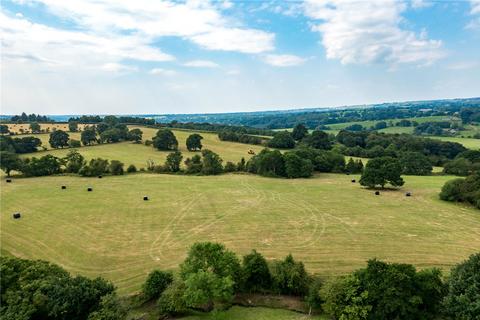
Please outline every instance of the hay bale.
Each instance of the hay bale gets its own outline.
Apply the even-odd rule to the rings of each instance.
[[[88,187],[87,190],[89,192],[93,191],[93,188],[92,187]]]
[[[14,213],[13,216],[14,219],[18,219],[21,218],[21,214],[18,212],[16,213]]]
[[[380,192],[379,191],[375,191],[375,195],[380,195]]]
[[[62,190],[66,189],[66,187],[67,186],[63,185],[61,187]]]
[[[351,180],[352,183],[356,183],[356,180],[354,179]]]
[[[411,195],[410,191],[409,193],[408,191],[406,194],[407,197],[410,197]]]
[[[99,175],[98,178],[101,179],[102,177],[102,175]]]
[[[7,184],[8,183],[11,183],[13,181],[10,179],[6,179]]]
[[[149,199],[149,197],[148,196],[144,196],[143,199],[144,201],[148,201]]]

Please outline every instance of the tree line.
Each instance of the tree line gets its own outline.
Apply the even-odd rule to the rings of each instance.
[[[440,270],[435,268],[418,271],[412,264],[388,263],[375,259],[368,261],[366,266],[347,275],[328,279],[308,273],[303,263],[289,254],[284,259],[269,261],[255,249],[240,259],[222,244],[209,242],[194,243],[176,272],[165,270],[154,270],[148,274],[137,299],[141,303],[155,301],[160,314],[166,317],[188,315],[191,310],[209,311],[226,309],[235,303],[235,296],[258,294],[297,297],[303,304],[307,313],[323,313],[335,319],[369,320],[394,319],[455,319],[474,320],[480,317],[477,303],[480,299],[480,253],[474,254],[451,269],[449,277],[445,281]],[[118,297],[113,284],[101,278],[91,279],[80,276],[73,277],[61,267],[44,261],[33,261],[1,256],[0,261],[1,288],[0,303],[0,315],[6,319],[61,319],[116,320],[125,319],[130,305]]]

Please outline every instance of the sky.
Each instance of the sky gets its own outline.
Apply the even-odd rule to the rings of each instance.
[[[0,13],[1,51],[1,114],[37,113],[44,114],[141,114],[237,112],[339,106],[386,102],[469,97],[480,97],[480,0],[451,1],[411,0],[374,0],[236,1],[84,0],[3,0]]]

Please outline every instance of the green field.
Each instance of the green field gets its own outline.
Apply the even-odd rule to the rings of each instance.
[[[2,251],[19,257],[44,259],[61,265],[73,273],[89,276],[103,276],[115,283],[122,294],[137,292],[148,272],[155,268],[174,269],[184,259],[188,246],[197,241],[219,241],[239,254],[245,254],[255,247],[269,259],[281,258],[290,253],[305,263],[309,271],[326,276],[343,274],[365,265],[367,259],[375,257],[390,261],[412,263],[419,267],[436,266],[446,270],[480,248],[480,212],[471,207],[438,201],[438,193],[444,182],[452,178],[446,176],[406,177],[406,186],[400,191],[384,191],[379,197],[351,182],[352,176],[336,174],[321,174],[309,179],[275,179],[243,174],[203,176],[160,175],[146,173],[123,176],[112,176],[101,179],[64,176],[18,179],[9,184],[1,180],[1,235]],[[12,220],[12,212],[22,212],[21,220]],[[405,191],[411,191],[414,197],[405,197]],[[148,195],[152,200],[142,201],[143,195]],[[87,186],[93,186],[93,192],[86,192]],[[67,190],[61,190],[60,185],[67,185]]]
[[[89,146],[78,148],[78,151],[87,159],[96,158],[98,157],[111,160],[120,160],[127,166],[133,163],[137,168],[146,167],[147,160],[152,160],[157,164],[163,164],[169,152],[156,150],[153,146],[147,146],[130,142],[122,142],[113,144],[104,144]],[[243,157],[247,160],[252,156],[248,154],[249,149],[258,152],[264,147],[256,145],[251,145],[219,140],[217,133],[200,133],[204,138],[202,142],[204,149],[209,149],[219,154],[225,162],[227,161],[238,162]],[[184,159],[191,156],[196,153],[187,151],[185,143],[188,136],[194,132],[187,131],[173,130],[179,144],[179,150],[183,153]],[[71,149],[57,149],[55,150],[42,151],[30,154],[23,155],[24,157],[39,156],[46,154],[51,154],[60,157],[64,157]],[[143,140],[150,139],[155,135],[158,130],[150,128],[142,127],[129,126],[130,129],[139,128],[143,131]],[[44,145],[48,146],[48,134],[40,134],[36,135],[42,139]],[[80,133],[75,133],[72,137],[79,139],[75,136]]]
[[[214,314],[200,314],[183,318],[183,320],[254,320],[303,320],[308,319],[315,320],[328,319],[326,316],[307,316],[304,314],[285,310],[264,308],[258,307],[254,308],[250,308],[234,306],[228,310]]]

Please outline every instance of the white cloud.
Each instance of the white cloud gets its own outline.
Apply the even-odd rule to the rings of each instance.
[[[183,65],[188,67],[207,68],[216,68],[220,66],[214,62],[206,60],[193,60],[185,63]]]
[[[131,66],[126,65],[118,63],[105,63],[101,68],[105,71],[116,73],[121,73],[134,72],[138,71],[138,68]]]
[[[466,28],[469,29],[476,30],[480,30],[480,0],[470,0],[470,4],[471,8],[470,13],[473,17],[473,19],[467,24]]]
[[[419,9],[426,8],[432,6],[432,4],[430,1],[426,0],[411,0],[410,4],[413,9]]]
[[[79,31],[67,31],[36,24],[37,29],[43,28],[48,31],[48,35],[68,34],[73,36],[62,36],[57,39],[47,36],[41,36],[42,41],[35,40],[34,35],[30,31],[25,20],[22,31],[25,35],[21,41],[27,44],[17,44],[17,48],[25,45],[41,49],[46,43],[58,43],[57,47],[70,46],[74,39],[83,38],[76,42],[78,46],[87,39],[83,47],[89,46],[90,51],[100,51],[110,55],[110,48],[120,58],[157,61],[171,60],[174,58],[162,52],[152,44],[157,40],[167,36],[179,37],[185,40],[189,40],[205,49],[211,50],[232,51],[246,53],[263,53],[274,49],[274,34],[260,30],[242,26],[239,22],[228,19],[222,15],[222,10],[230,8],[233,4],[229,1],[215,2],[190,0],[185,2],[140,0],[131,1],[127,0],[70,0],[66,1],[50,0],[17,0],[19,4],[28,5],[42,4],[49,12],[65,21],[74,23]],[[16,35],[11,35],[10,41],[20,43],[20,39],[16,40]],[[5,27],[4,32],[10,33],[10,29]],[[22,20],[18,19],[13,22],[17,24]],[[82,59],[80,53],[76,60]],[[101,49],[93,48],[100,45]]]
[[[402,17],[401,13],[407,8],[403,2],[392,0],[353,1],[332,0],[307,0],[305,4],[305,14],[315,21],[311,30],[319,32],[322,36],[322,43],[326,49],[327,58],[340,60],[342,64],[350,64],[387,63],[393,65],[410,63],[420,65],[428,65],[443,57],[442,42],[438,40],[428,40],[424,31],[419,36],[413,32],[401,28]]]
[[[270,55],[265,55],[263,58],[264,62],[273,66],[280,67],[286,67],[295,66],[303,64],[306,60],[305,58],[300,57],[293,55],[284,55],[268,54]]]
[[[110,62],[118,62],[123,59],[130,59],[144,61],[169,61],[175,59],[170,55],[163,53],[160,49],[152,47],[144,40],[136,36],[118,35],[103,36],[79,31],[62,30],[31,22],[27,20],[10,17],[0,11],[0,30],[3,36],[2,43],[3,54],[10,59],[24,60],[29,57],[28,61],[39,62],[57,66],[86,66],[95,68]]]
[[[157,75],[172,76],[177,74],[177,72],[173,70],[164,69],[160,68],[154,68],[150,70],[149,73],[153,75]]]
[[[467,70],[475,68],[479,66],[480,64],[480,62],[476,61],[463,61],[459,62],[453,63],[447,66],[447,69],[452,70]]]

